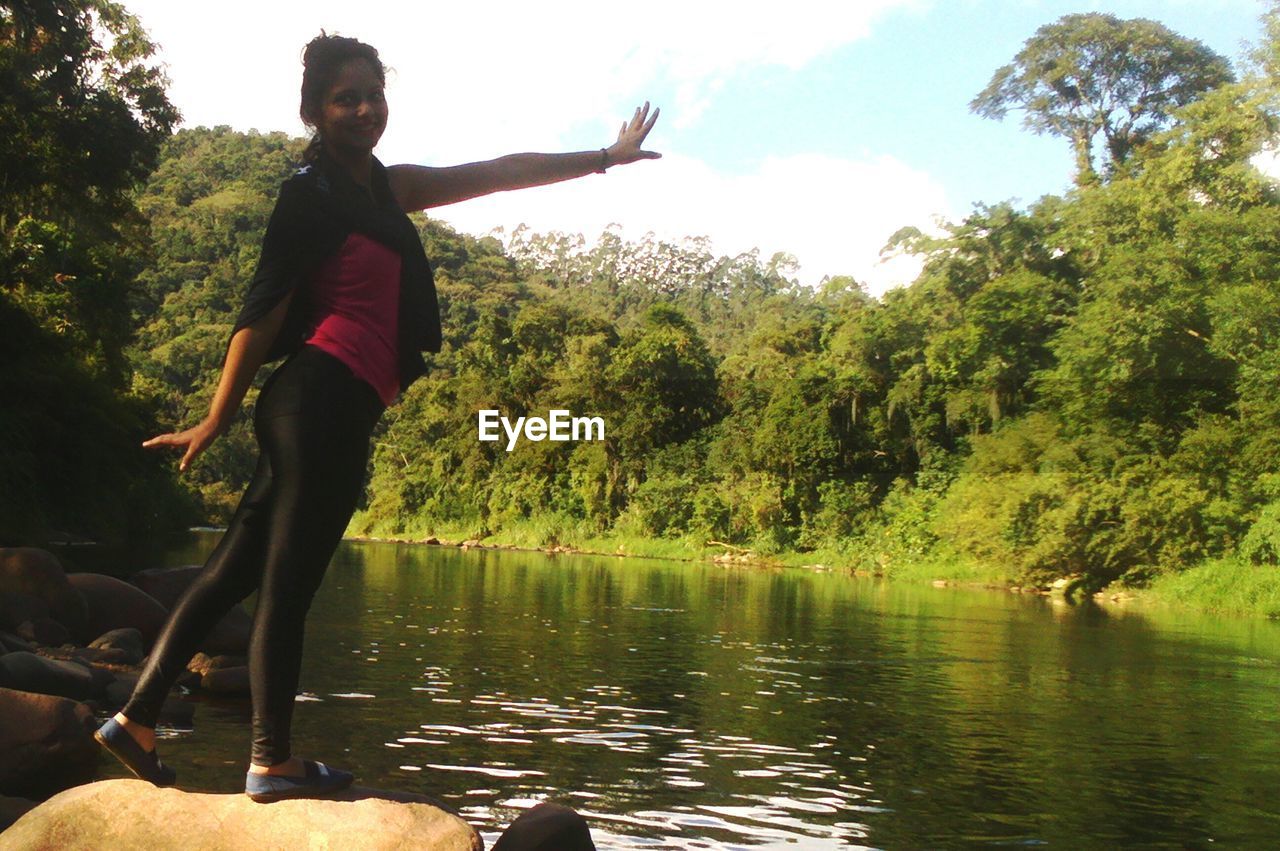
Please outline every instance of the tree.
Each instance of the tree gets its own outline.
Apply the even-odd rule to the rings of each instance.
[[[1038,134],[1048,133],[1070,139],[1076,160],[1076,180],[1079,186],[1097,182],[1099,174],[1093,147],[1100,134],[1105,150],[1101,160],[1103,173],[1109,177],[1125,166],[1157,132],[1168,127],[1174,112],[1208,91],[1234,79],[1225,59],[1198,41],[1182,37],[1157,22],[1146,19],[1122,20],[1107,13],[1070,14],[1037,30],[1010,63],[997,70],[984,90],[971,101],[970,109],[983,117],[1003,119],[1011,109],[1025,110],[1024,125]]]
[[[129,291],[146,249],[146,224],[134,204],[133,192],[151,170],[178,114],[165,95],[163,74],[151,60],[154,48],[136,19],[120,5],[102,0],[5,0],[0,3],[0,199],[0,328],[3,399],[0,419],[0,539],[34,543],[54,528],[106,540],[155,538],[154,531],[171,527],[182,510],[163,458],[146,455],[138,444],[155,426],[149,406],[127,392],[130,376],[123,350],[131,332]]]

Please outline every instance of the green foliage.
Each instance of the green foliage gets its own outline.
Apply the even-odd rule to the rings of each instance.
[[[934,238],[906,228],[888,246],[925,257],[915,284],[873,300],[852,278],[833,277],[814,290],[798,286],[789,256],[716,256],[705,239],[626,241],[609,229],[592,244],[579,236],[516,231],[507,242],[469,237],[423,217],[416,223],[436,270],[446,338],[427,375],[387,412],[375,436],[368,491],[352,528],[376,535],[488,537],[524,545],[623,543],[629,552],[700,552],[712,541],[774,555],[803,550],[893,574],[954,559],[955,570],[1042,584],[1069,575],[1082,587],[1162,581],[1199,563],[1273,566],[1280,558],[1280,257],[1280,197],[1250,161],[1280,127],[1273,10],[1266,19],[1273,38],[1256,53],[1259,73],[1235,84],[1222,58],[1152,22],[1074,15],[1042,28],[972,105],[994,118],[1020,107],[1033,130],[1068,136],[1080,156],[1080,186],[1066,198],[1046,197],[1026,209],[984,204]],[[0,97],[21,141],[5,140],[24,170],[3,202],[0,309],[8,395],[40,401],[0,411],[5,532],[70,523],[81,529],[148,528],[173,521],[183,502],[155,456],[141,456],[136,442],[156,425],[185,426],[205,412],[278,185],[297,164],[303,140],[205,127],[167,135],[175,117],[136,21],[108,2],[58,3],[73,27],[51,34],[44,7],[8,4],[1,9],[0,70],[12,78],[45,62],[49,93],[24,83]],[[226,518],[252,469],[255,449],[245,418],[199,460],[188,481],[207,519]],[[477,412],[494,408],[510,419],[561,410],[605,420],[603,441],[494,443],[477,440]],[[31,139],[73,139],[96,116],[135,121],[117,140],[84,139],[60,152]],[[116,34],[112,48],[93,47],[94,31]],[[1091,179],[1101,137],[1105,182]],[[86,480],[123,483],[124,498]]]
[[[0,539],[37,543],[55,530],[114,542],[137,541],[183,518],[186,507],[157,458],[145,457],[140,444],[154,424],[151,405],[132,392],[125,349],[133,329],[129,306],[132,286],[146,253],[146,224],[135,204],[134,191],[157,162],[161,145],[179,116],[165,96],[163,74],[152,61],[154,49],[136,19],[117,4],[98,0],[0,3],[0,121],[6,129],[0,140],[0,337],[4,403],[0,411]]]
[[[1094,183],[1098,172],[1092,146],[1102,137],[1104,173],[1110,176],[1121,172],[1134,154],[1140,154],[1158,132],[1168,127],[1176,110],[1233,78],[1226,60],[1197,41],[1180,36],[1158,23],[1147,19],[1122,20],[1106,13],[1069,14],[1038,29],[1010,63],[997,70],[985,89],[971,101],[971,110],[985,117],[1002,119],[1011,108],[1025,110],[1024,125],[1037,133],[1048,133],[1069,139],[1076,155],[1077,179],[1081,186]]]

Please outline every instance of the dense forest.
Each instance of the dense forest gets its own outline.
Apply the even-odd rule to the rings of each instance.
[[[349,531],[380,536],[486,538],[544,546],[666,540],[694,555],[720,550],[715,541],[763,555],[804,552],[845,565],[890,572],[897,563],[944,558],[999,565],[1012,580],[1042,584],[1066,576],[1087,589],[1134,583],[1223,559],[1274,571],[1280,544],[1280,194],[1253,161],[1275,139],[1280,110],[1280,9],[1264,16],[1265,39],[1241,68],[1153,22],[1074,14],[1041,28],[970,106],[993,120],[1017,111],[1030,131],[1061,136],[1077,156],[1072,190],[1028,205],[982,204],[939,236],[904,228],[887,248],[926,258],[916,282],[873,299],[853,278],[832,277],[814,289],[796,283],[788,256],[716,256],[705,240],[665,241],[518,232],[507,243],[460,234],[426,216],[416,219],[439,284],[446,340],[429,373],[386,413],[377,433],[366,498]],[[50,4],[0,3],[0,68],[5,76],[0,237],[0,339],[5,403],[0,411],[0,536],[28,542],[61,530],[104,539],[227,517],[252,468],[254,448],[247,415],[178,482],[169,463],[134,448],[152,429],[195,423],[205,413],[278,185],[298,166],[304,140],[221,128],[181,129],[137,22],[108,1],[63,0]],[[553,407],[605,419],[603,442],[479,442],[477,410],[544,416]],[[103,28],[116,35],[109,50],[93,42]]]

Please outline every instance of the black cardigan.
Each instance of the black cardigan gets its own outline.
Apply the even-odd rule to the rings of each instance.
[[[341,247],[352,232],[360,232],[397,251],[401,258],[397,351],[400,387],[402,391],[426,370],[421,351],[441,351],[440,315],[431,269],[414,225],[399,207],[391,192],[384,166],[374,157],[372,177],[373,198],[344,169],[322,153],[316,163],[303,168],[283,183],[266,231],[258,264],[232,334],[265,316],[291,291],[295,291],[283,323],[268,352],[268,362],[299,350],[314,325],[309,283],[318,267]]]

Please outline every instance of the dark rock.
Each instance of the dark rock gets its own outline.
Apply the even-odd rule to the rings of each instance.
[[[235,666],[237,667],[214,668],[203,675],[201,679],[201,688],[210,693],[222,695],[248,695],[250,691],[250,683],[249,670],[247,666]]]
[[[65,698],[0,688],[0,795],[42,795],[88,779],[96,770],[99,749],[91,735],[97,723],[87,706]],[[57,847],[53,846],[25,846],[15,843],[8,847]],[[11,842],[7,832],[2,840]]]
[[[2,837],[15,848],[110,849],[114,851],[149,851],[155,848],[340,848],[346,851],[377,851],[410,848],[438,851],[481,851],[484,845],[475,830],[460,818],[430,804],[387,800],[377,791],[353,788],[332,798],[287,800],[268,805],[256,804],[243,794],[210,794],[155,787],[143,780],[104,780],[65,791],[24,814]]]
[[[253,622],[252,616],[239,605],[229,611],[215,626],[201,644],[201,649],[211,654],[245,654],[248,650]]]
[[[195,702],[174,697],[168,697],[163,703],[157,718],[158,724],[162,726],[190,729],[192,727],[197,705]]]
[[[166,607],[170,611],[202,568],[199,564],[185,566],[148,569],[135,573],[128,578],[130,582]]]
[[[25,813],[36,806],[38,802],[30,799],[17,797],[0,796],[0,833],[6,829]]]
[[[75,662],[51,659],[25,652],[12,652],[0,657],[0,687],[82,700],[93,698],[102,695],[110,678],[110,674],[95,675],[94,671],[88,667]]]
[[[88,665],[134,665],[137,661],[130,661],[130,656],[126,651],[119,648],[75,648],[69,652],[70,659]]]
[[[81,593],[87,606],[86,631],[83,636],[86,641],[117,628],[131,627],[139,630],[145,643],[149,647],[167,619],[168,611],[163,605],[135,586],[117,578],[99,574],[79,573],[68,576],[71,586]]]
[[[20,547],[0,549],[0,600],[13,595],[27,595],[40,601],[43,610],[29,613],[18,622],[34,617],[52,617],[68,628],[74,636],[82,635],[86,626],[87,612],[85,601],[75,591],[57,559],[53,554],[41,549]],[[0,611],[1,618],[6,612]]]
[[[550,802],[543,802],[534,806],[520,815],[502,834],[494,845],[492,851],[579,851],[595,848],[585,819],[572,808]]]
[[[106,705],[116,709],[123,707],[131,697],[134,688],[134,684],[116,678],[104,691],[103,700]]]
[[[10,632],[0,632],[0,654],[16,651],[34,652],[34,647],[24,639]]]
[[[120,628],[103,634],[89,644],[90,649],[113,649],[123,651],[128,659],[123,664],[137,664],[145,657],[145,648],[142,637],[141,632],[135,628]]]
[[[58,647],[71,642],[71,636],[67,628],[57,621],[47,617],[40,617],[20,623],[15,631],[21,638],[39,645],[51,647]]]
[[[0,592],[0,628],[16,631],[20,625],[33,619],[50,617],[50,609],[45,600],[34,594],[15,591]]]

